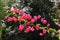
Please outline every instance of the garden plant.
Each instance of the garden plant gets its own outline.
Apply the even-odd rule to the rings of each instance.
[[[2,40],[60,40],[60,27],[54,23],[53,19],[51,18],[51,14],[53,17],[54,18],[54,16],[53,15],[54,15],[54,10],[52,8],[53,7],[53,3],[50,2],[49,0],[43,0],[41,1],[41,0],[37,0],[37,1],[36,0],[33,0],[33,1],[24,0],[23,1],[21,0],[20,2],[17,2],[18,4],[13,4],[12,8],[9,4],[10,8],[8,9],[8,12],[7,12],[8,14],[4,17],[4,19],[2,20]],[[48,3],[50,3],[48,4]],[[6,10],[7,11],[7,10]],[[53,14],[52,13],[53,13]]]

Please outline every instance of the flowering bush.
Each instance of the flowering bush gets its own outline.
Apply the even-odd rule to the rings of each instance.
[[[19,39],[24,40],[29,40],[27,39],[34,40],[41,40],[39,39],[44,40],[49,40],[46,38],[51,38],[51,40],[53,36],[54,37],[56,37],[57,30],[50,28],[50,24],[51,26],[50,22],[49,24],[47,20],[41,17],[41,15],[39,15],[31,16],[31,15],[26,13],[22,10],[20,10],[14,7],[11,11],[13,13],[9,15],[8,15],[4,18],[4,22],[5,24],[3,32],[4,32],[3,36],[2,37],[3,40],[11,40],[9,39],[13,40],[17,39],[15,40],[21,40]],[[41,22],[43,25],[47,25],[45,27],[40,24]],[[53,40],[58,40],[56,39],[58,38],[55,39],[53,38]],[[26,38],[25,39],[25,37],[26,37]]]
[[[9,7],[9,9],[8,12],[9,14],[7,16],[5,16],[5,18],[2,20],[3,21],[2,26],[3,26],[3,32],[2,33],[4,34],[2,35],[2,40],[57,40],[60,39],[60,36],[59,36],[60,35],[60,30],[57,31],[56,29],[60,29],[54,26],[56,26],[50,23],[51,22],[50,19],[48,20],[48,18],[51,18],[49,17],[50,11],[52,10],[50,9],[51,7],[48,7],[48,5],[51,6],[50,2],[49,2],[46,0],[47,2],[45,2],[45,0],[38,1],[38,0],[37,1],[35,0],[33,3],[31,2],[32,5],[29,4],[29,2],[27,2],[28,0],[26,1],[26,0],[24,1],[21,0],[22,2],[17,2],[20,3],[18,6],[20,5],[21,8],[18,9],[17,7],[15,7],[15,5],[11,8],[11,11]],[[32,9],[31,9],[32,11],[30,11],[30,6],[31,6]],[[23,4],[24,6],[21,7],[21,5],[20,4]],[[30,6],[27,5],[29,4]],[[39,10],[41,11],[39,12]],[[30,12],[28,12],[29,10]],[[34,13],[33,15],[32,13]],[[51,25],[53,25],[53,27]],[[46,16],[45,13],[46,13]],[[47,14],[48,14],[48,17]],[[22,2],[24,2],[22,3]],[[39,4],[39,3],[41,3]],[[22,9],[22,8],[24,8]],[[38,13],[36,14],[36,13]],[[36,1],[36,2],[35,1]],[[44,2],[43,1],[44,1]],[[26,2],[26,3],[25,2]],[[48,3],[47,3],[48,2]],[[23,4],[24,3],[24,4]],[[44,3],[44,4],[43,3]],[[45,4],[46,3],[46,4]],[[37,5],[38,4],[38,5]],[[49,4],[50,4],[50,5]],[[46,5],[47,5],[47,6]],[[41,12],[41,13],[40,13]],[[40,13],[40,14],[39,14]],[[40,15],[41,14],[41,15]],[[43,15],[43,16],[42,16]],[[44,16],[44,17],[43,16]],[[45,17],[45,18],[44,18]],[[46,18],[47,17],[47,18]],[[46,18],[46,19],[45,19]],[[47,20],[46,19],[47,19]],[[54,27],[54,28],[53,28]],[[56,28],[56,29],[55,28]]]

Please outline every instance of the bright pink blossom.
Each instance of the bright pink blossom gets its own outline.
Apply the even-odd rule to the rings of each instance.
[[[11,22],[13,19],[10,17],[8,17],[8,21]]]
[[[18,30],[21,31],[24,29],[24,25],[22,24],[20,24]]]
[[[31,26],[28,26],[29,30],[31,29]]]
[[[28,19],[28,15],[26,13],[25,15],[25,19]]]
[[[27,14],[28,19],[29,21],[32,17],[30,14]]]
[[[25,14],[25,19],[31,20],[30,19],[33,17],[29,14]]]
[[[30,32],[30,27],[29,27],[25,29],[24,32],[26,33]]]
[[[20,17],[24,19],[25,17],[25,15],[23,15]]]
[[[32,27],[31,30],[32,32],[36,30]]]
[[[34,23],[36,21],[33,19],[31,19],[31,23]]]
[[[43,33],[39,33],[39,36],[43,36]]]
[[[26,21],[26,25],[30,25],[30,22],[28,21]]]
[[[33,19],[36,20],[37,20],[37,16],[34,16]]]
[[[46,24],[47,22],[47,20],[45,20],[44,19],[43,24]]]
[[[41,17],[41,15],[38,15],[37,18],[40,19]]]
[[[23,9],[22,11],[21,9],[19,12],[19,15],[23,15],[24,13]]]
[[[16,22],[17,22],[17,18],[15,17],[13,17],[13,21]]]
[[[41,21],[42,23],[44,20],[44,18],[42,18]]]
[[[16,13],[18,12],[18,10],[15,6],[15,9],[14,7],[12,11]]]
[[[43,24],[46,24],[47,22],[48,21],[42,18],[41,21]]]
[[[43,34],[46,34],[47,32],[47,30],[45,29],[43,29]]]
[[[36,24],[36,28],[35,26],[36,30],[40,30],[40,28],[38,24]]]
[[[47,27],[50,27],[50,24],[48,22]]]

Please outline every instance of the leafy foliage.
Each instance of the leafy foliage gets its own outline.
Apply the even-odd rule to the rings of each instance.
[[[48,0],[36,0],[38,1],[34,0],[33,1],[33,3],[29,6],[33,8],[32,12],[31,13],[32,17],[34,15],[38,15],[39,14],[43,16],[41,17],[43,17],[48,20],[48,21],[51,25],[52,28],[59,29],[59,28],[55,23],[53,20],[57,14],[56,14],[54,9],[53,8],[54,4],[53,6],[53,3]]]

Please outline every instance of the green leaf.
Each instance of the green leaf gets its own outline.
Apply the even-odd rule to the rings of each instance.
[[[6,28],[6,32],[9,32],[11,27],[13,26],[8,26],[10,27]]]
[[[2,26],[0,24],[0,39],[2,35]]]
[[[53,30],[56,34],[57,31],[54,29]]]
[[[54,37],[55,33],[53,32],[52,31],[51,36]]]
[[[48,34],[50,34],[50,32],[51,31],[47,30]]]
[[[60,36],[57,38],[60,40]]]

